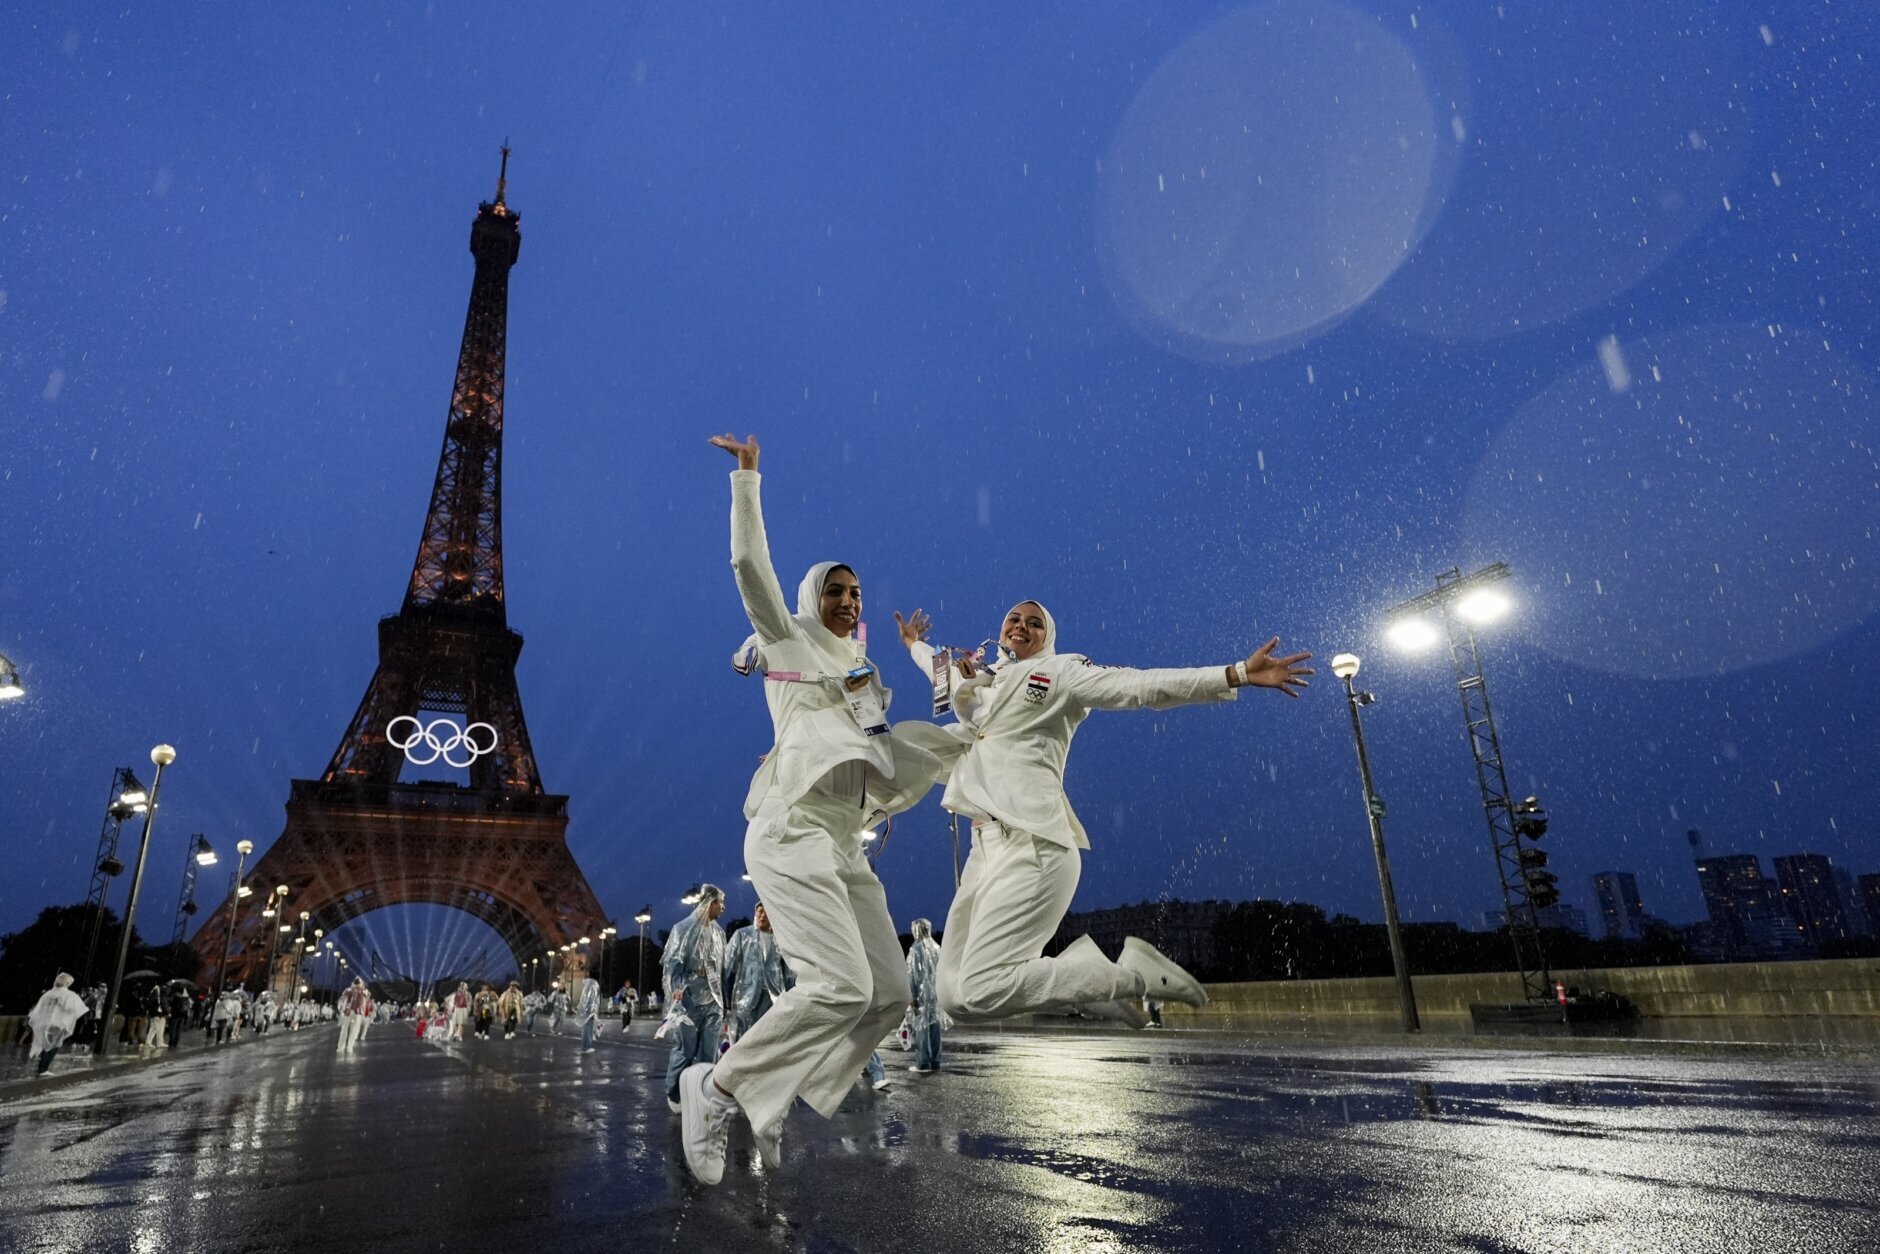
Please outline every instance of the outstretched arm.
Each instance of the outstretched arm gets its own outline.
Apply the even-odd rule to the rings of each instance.
[[[758,441],[753,434],[740,441],[730,434],[711,437],[710,443],[738,457],[738,470],[732,473],[731,551],[734,576],[751,623],[763,641],[772,642],[787,638],[791,632],[791,615],[770,558],[761,508]]]
[[[1235,699],[1239,687],[1252,686],[1275,688],[1295,698],[1314,672],[1302,665],[1312,655],[1300,653],[1281,658],[1271,656],[1279,641],[1276,636],[1239,664],[1220,667],[1139,670],[1122,667],[1102,667],[1089,664],[1065,669],[1062,681],[1070,684],[1074,699],[1091,709],[1166,709],[1188,704]]]

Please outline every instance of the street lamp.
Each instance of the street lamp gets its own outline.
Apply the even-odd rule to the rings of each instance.
[[[225,934],[225,944],[218,967],[217,982],[218,994],[226,985],[226,971],[238,909],[242,895],[249,891],[242,881],[246,859],[254,848],[252,841],[244,839],[237,842],[238,866],[231,879],[231,894],[228,906],[228,922]],[[268,917],[271,912],[264,912],[264,917]]]
[[[1398,909],[1386,851],[1382,822],[1385,812],[1385,804],[1374,788],[1360,712],[1362,707],[1375,701],[1373,694],[1355,689],[1353,681],[1360,668],[1360,657],[1351,653],[1340,653],[1331,660],[1331,669],[1345,686],[1367,816],[1385,914],[1387,933],[1399,998],[1403,1031],[1419,1031],[1420,1023],[1404,947]]]
[[[101,1056],[108,1051],[111,1019],[115,1010],[128,956],[134,920],[164,769],[176,759],[176,750],[168,744],[157,744],[149,753],[156,770],[146,808],[137,858],[121,932],[114,972],[99,1014],[97,1043],[94,1048],[94,1055]]]
[[[306,943],[307,926],[311,916],[309,911],[304,910],[299,913],[300,922],[293,949],[294,961],[290,986],[298,986],[300,982],[303,956]]]
[[[0,654],[0,700],[9,700],[21,697],[26,693],[16,666],[5,654]]]
[[[601,929],[600,934],[601,939],[600,976],[601,985],[604,992],[609,983],[607,977],[609,954],[614,942],[613,938],[617,936],[617,928],[610,924]]]
[[[272,991],[275,974],[274,968],[280,933],[292,930],[284,923],[270,933],[269,952],[263,987],[264,991]],[[263,917],[269,918],[280,917],[285,912],[285,900],[291,890],[285,883],[277,886],[268,899],[268,908],[264,910]]]
[[[653,918],[649,904],[634,916],[639,928],[638,959],[639,979],[636,989],[637,995],[644,997],[645,993],[646,975],[645,971],[646,951],[645,940],[647,927]]]

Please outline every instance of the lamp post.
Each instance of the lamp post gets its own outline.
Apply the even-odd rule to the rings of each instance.
[[[1384,909],[1388,940],[1399,999],[1403,1031],[1419,1031],[1420,1025],[1413,987],[1404,948],[1400,921],[1382,828],[1385,806],[1374,787],[1360,712],[1362,707],[1376,700],[1373,694],[1355,689],[1353,681],[1360,668],[1360,659],[1356,654],[1340,653],[1331,660],[1331,669],[1345,686],[1369,828]]]
[[[636,914],[635,920],[639,927],[638,961],[639,980],[635,990],[641,998],[645,997],[645,965],[646,959],[645,950],[646,928],[653,918],[649,904]]]
[[[108,1051],[111,1020],[115,1010],[128,957],[133,926],[161,784],[165,768],[176,759],[176,750],[168,744],[157,744],[149,753],[156,770],[144,816],[137,858],[121,932],[113,975],[99,1013],[98,1038],[93,1055],[101,1056]]]
[[[275,975],[274,968],[280,935],[291,928],[283,923],[270,929],[270,939],[267,966],[264,974],[263,991],[272,991]],[[287,884],[280,884],[273,891],[262,913],[264,919],[281,918],[285,909],[285,900],[291,890]]]
[[[226,972],[240,898],[249,891],[242,881],[246,859],[254,847],[251,841],[244,839],[237,843],[238,866],[232,878],[225,940],[217,975],[217,992],[226,987]]]
[[[610,924],[601,929],[601,971],[600,982],[604,994],[608,983],[607,974],[610,951],[617,933],[617,928]]]
[[[294,958],[292,978],[290,984],[291,988],[300,989],[300,984],[306,939],[307,926],[311,916],[309,911],[302,910],[299,915],[299,928],[295,938],[293,952]],[[297,996],[304,994],[304,989]]]

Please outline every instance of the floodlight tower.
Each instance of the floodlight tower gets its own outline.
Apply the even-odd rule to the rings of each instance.
[[[1541,942],[1537,910],[1559,898],[1545,869],[1546,853],[1535,847],[1547,824],[1535,797],[1516,802],[1511,796],[1474,626],[1498,620],[1511,604],[1496,586],[1512,574],[1506,562],[1496,562],[1465,575],[1457,567],[1436,575],[1436,588],[1387,610],[1389,641],[1401,648],[1413,651],[1434,645],[1442,638],[1429,616],[1439,617],[1446,636],[1504,902],[1505,914],[1526,1000],[1537,1003],[1553,998],[1552,980]]]

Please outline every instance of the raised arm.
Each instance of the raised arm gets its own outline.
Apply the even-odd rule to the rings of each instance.
[[[931,684],[933,663],[936,651],[926,638],[932,627],[932,619],[918,608],[905,620],[897,610],[894,615],[901,638],[915,664]],[[978,687],[985,683],[985,677],[968,658],[961,658],[948,672],[949,696],[956,714],[964,723],[969,721],[962,707],[972,700]]]
[[[728,434],[711,437],[710,443],[736,456],[740,467],[732,475],[731,551],[734,574],[748,617],[760,638],[767,643],[786,639],[791,633],[791,614],[770,558],[761,507],[758,440],[752,435],[741,442]]]

